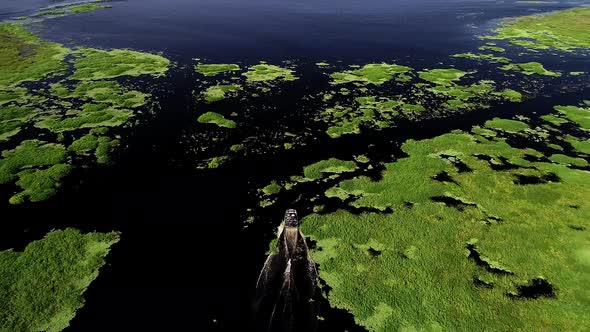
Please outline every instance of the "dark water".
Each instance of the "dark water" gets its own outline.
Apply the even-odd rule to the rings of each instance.
[[[113,166],[81,170],[65,184],[63,192],[50,202],[17,208],[1,205],[0,248],[20,248],[54,228],[77,227],[84,230],[122,231],[122,241],[114,247],[99,277],[86,292],[87,303],[72,322],[69,331],[173,330],[184,331],[246,331],[251,319],[251,309],[256,279],[264,263],[266,250],[285,209],[294,206],[302,216],[311,211],[312,204],[295,197],[287,197],[274,208],[260,214],[261,220],[245,229],[246,209],[256,206],[255,189],[266,185],[270,180],[298,173],[304,165],[331,157],[349,158],[354,154],[369,153],[377,158],[399,153],[399,144],[408,138],[431,137],[456,128],[468,128],[494,116],[505,115],[506,109],[501,108],[417,124],[403,124],[398,128],[378,133],[368,133],[335,141],[321,136],[295,151],[278,152],[268,147],[275,133],[310,126],[309,115],[314,109],[302,102],[302,96],[324,88],[326,84],[312,64],[318,61],[357,63],[373,61],[395,61],[418,68],[433,67],[443,61],[448,64],[450,54],[475,50],[480,44],[473,34],[492,26],[495,19],[571,7],[576,3],[564,2],[542,5],[518,4],[512,1],[437,0],[365,1],[222,0],[192,1],[133,0],[112,2],[112,9],[48,20],[33,26],[43,37],[72,46],[79,45],[107,48],[125,48],[161,52],[180,64],[168,77],[149,83],[160,87],[161,110],[127,134],[126,147]],[[228,100],[227,105],[243,114],[241,133],[225,137],[228,144],[240,143],[245,137],[260,141],[261,152],[238,158],[218,170],[197,171],[194,160],[203,157],[194,150],[205,127],[195,124],[198,112],[191,94],[197,79],[190,69],[194,57],[214,62],[238,62],[248,64],[263,60],[275,62],[293,60],[302,79],[249,107]],[[580,81],[576,92],[536,100],[514,106],[511,114],[547,113],[555,103],[577,103],[588,91]],[[61,2],[34,0],[1,0],[0,19],[32,14],[38,8]],[[357,331],[351,316],[322,304],[321,313],[328,318],[320,324],[320,330]],[[570,70],[589,70],[587,59],[571,57],[566,60],[553,57],[543,63]],[[10,189],[0,189],[0,195]]]

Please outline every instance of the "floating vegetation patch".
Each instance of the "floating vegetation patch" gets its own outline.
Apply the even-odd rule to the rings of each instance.
[[[228,95],[232,95],[241,90],[241,86],[236,84],[218,84],[220,85],[215,85],[208,88],[202,93],[204,97],[207,102],[213,102],[225,99]]]
[[[48,76],[63,72],[67,67],[64,60],[70,50],[58,44],[45,41],[34,35],[25,29],[22,24],[12,23],[0,23],[0,62],[0,87],[16,85],[22,82],[39,80]]]
[[[3,151],[0,161],[0,184],[4,184],[18,180],[17,184],[22,190],[10,198],[10,202],[14,204],[22,203],[27,199],[34,201],[41,201],[53,195],[59,186],[61,179],[70,171],[69,166],[62,165],[66,160],[66,151],[63,145],[43,142],[35,140],[30,140],[23,142],[13,150]]]
[[[81,3],[79,2],[75,3],[52,6],[44,9],[40,12],[34,15],[34,18],[56,17],[74,14],[84,13],[94,11],[100,9],[104,9],[111,8],[111,5],[103,5],[102,3],[110,1],[111,0],[105,0],[103,1],[93,1],[86,3]],[[21,20],[27,19],[27,17],[22,17]]]
[[[557,77],[561,76],[561,73],[552,71],[545,69],[543,65],[537,62],[529,62],[527,63],[514,63],[505,65],[499,68],[506,71],[515,71],[521,73],[525,75],[541,75],[546,76]]]
[[[525,123],[520,121],[507,119],[493,118],[495,119],[490,120],[485,123],[485,126],[489,128],[496,129],[511,133],[515,133],[531,128]]]
[[[46,42],[26,30],[22,24],[0,23],[0,37],[3,41],[0,51],[1,64],[0,91],[0,141],[12,148],[2,151],[0,184],[14,183],[16,189],[8,201],[13,204],[43,201],[56,194],[63,180],[73,168],[82,164],[95,163],[108,164],[111,160],[110,156],[119,145],[119,138],[115,131],[106,129],[128,126],[134,116],[150,103],[150,94],[128,88],[121,83],[110,79],[126,76],[148,75],[153,78],[161,77],[169,68],[170,62],[162,56],[128,50],[114,50],[106,51],[88,48],[72,51],[58,44]],[[76,12],[88,10],[95,5],[67,8]],[[33,80],[35,88],[16,85]],[[59,74],[60,83],[51,83]],[[64,61],[67,55],[72,55],[72,61]],[[19,141],[13,141],[16,137],[21,137]]]
[[[247,72],[243,73],[246,78],[248,82],[267,82],[277,80],[292,81],[298,79],[294,74],[294,70],[270,64],[261,63],[256,65],[255,65],[248,68]]]
[[[332,84],[341,84],[353,82],[367,83],[376,85],[380,85],[393,79],[394,77],[412,70],[412,68],[405,66],[395,64],[379,63],[373,63],[371,64],[367,64],[358,69],[333,73],[330,75],[332,79]]]
[[[308,180],[316,180],[322,178],[326,174],[337,174],[346,172],[350,172],[355,171],[357,167],[355,161],[345,161],[334,158],[330,158],[305,167],[303,171],[304,177]]]
[[[452,83],[461,79],[461,78],[469,73],[458,69],[452,68],[447,69],[435,69],[420,71],[419,73],[419,77],[424,80],[440,85],[448,85]]]
[[[508,58],[494,55],[493,54],[475,53],[468,52],[468,53],[455,54],[455,55],[451,56],[457,58],[462,58],[476,60],[482,60],[494,63],[503,63],[507,64],[511,62]]]
[[[362,95],[354,98],[354,104],[346,104],[339,100],[323,99],[327,106],[316,119],[329,124],[326,133],[332,138],[337,138],[343,135],[361,133],[361,128],[376,130],[395,126],[397,120],[406,119],[417,121],[427,118],[438,117],[443,117],[450,112],[462,112],[488,108],[495,102],[521,102],[522,94],[517,91],[509,89],[498,91],[493,81],[484,80],[468,85],[460,85],[453,82],[466,73],[453,70],[449,71],[445,69],[441,72],[435,71],[421,72],[422,76],[434,81],[435,85],[419,84],[414,84],[407,89],[405,94],[392,97],[394,98]]]
[[[214,76],[218,75],[222,73],[231,72],[240,70],[240,66],[236,64],[197,64],[195,67],[196,72],[205,76]]]
[[[520,17],[504,21],[499,28],[495,29],[494,34],[482,38],[491,39],[508,39],[513,43],[532,50],[553,48],[564,51],[571,51],[577,48],[590,48],[590,8],[578,8],[546,14],[536,15]]]
[[[131,76],[150,75],[154,77],[158,77],[163,75],[169,70],[170,61],[159,55],[123,49],[116,49],[108,51],[89,48],[82,48],[76,51],[77,58],[74,65],[75,71],[71,78],[78,80],[95,80],[125,76]]]
[[[330,304],[351,311],[357,322],[370,330],[387,331],[407,328],[422,329],[432,325],[431,317],[453,315],[460,319],[444,319],[436,321],[441,328],[453,330],[471,329],[484,324],[490,328],[517,327],[524,321],[531,330],[545,327],[569,329],[589,322],[579,293],[590,279],[584,272],[585,266],[576,253],[587,245],[587,239],[568,226],[584,223],[590,210],[586,197],[590,194],[590,176],[587,171],[572,169],[546,161],[527,161],[529,155],[542,156],[538,151],[511,147],[504,138],[491,138],[458,131],[426,140],[406,142],[401,149],[409,156],[386,164],[380,181],[364,176],[342,181],[326,193],[329,197],[347,199],[340,210],[324,214],[311,214],[304,219],[302,229],[318,243],[312,257],[320,264],[320,275],[330,288]],[[514,176],[519,174],[544,178],[548,173],[559,177],[559,181],[546,181],[525,187],[514,182]],[[381,244],[378,264],[360,245],[370,241]],[[349,213],[347,205],[354,210],[363,207],[381,209],[391,208],[389,213]],[[504,159],[516,166],[502,171],[493,170],[490,161]],[[383,304],[392,309],[377,325],[371,319]],[[473,171],[461,173],[449,160],[449,155],[460,159]],[[546,276],[552,283],[534,282],[513,288],[523,280],[534,280],[540,275]],[[549,298],[556,302],[522,302],[509,300],[515,297],[532,299]],[[521,130],[526,123],[510,124],[508,128]],[[538,321],[538,310],[544,310],[544,319]],[[415,248],[412,255],[402,254],[410,247]],[[440,181],[441,174],[453,181]],[[492,313],[480,308],[495,308]],[[484,287],[472,287],[475,281]]]
[[[50,130],[57,133],[65,131],[76,130],[82,128],[111,127],[117,127],[126,123],[134,115],[131,110],[113,108],[107,104],[84,104],[81,111],[74,111],[70,112],[70,116],[64,117],[61,115],[49,115],[41,117],[39,121],[35,124],[36,127]]]
[[[590,108],[586,107],[586,108],[582,107],[572,106],[555,106],[554,108],[566,118],[571,121],[576,123],[582,128],[586,130],[590,130]]]
[[[232,121],[234,120],[227,119],[222,115],[218,113],[212,112],[208,112],[203,114],[198,118],[198,122],[203,123],[210,124],[214,124],[220,127],[228,128],[232,129],[236,127],[236,122]]]
[[[96,102],[113,104],[114,105],[123,108],[134,108],[142,106],[146,104],[146,100],[149,95],[138,91],[126,91],[117,81],[84,81],[75,86],[73,91],[59,83],[50,85],[55,96],[62,98],[77,98],[85,100],[91,100]]]
[[[105,263],[105,258],[111,246],[119,241],[119,235],[115,233],[93,233],[83,234],[73,229],[51,231],[43,239],[31,242],[22,252],[10,250],[0,251],[0,306],[0,331],[60,331],[69,326],[76,313],[84,304],[83,294],[88,287],[99,275],[99,270]]]

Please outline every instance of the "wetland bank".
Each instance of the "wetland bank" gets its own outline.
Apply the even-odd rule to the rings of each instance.
[[[589,264],[590,128],[590,10],[579,3],[476,2],[452,8],[425,0],[416,6],[402,1],[396,9],[377,1],[369,9],[346,1],[337,16],[323,2],[306,9],[289,2],[225,6],[206,1],[198,12],[188,2],[178,1],[178,11],[163,11],[160,2],[110,1],[39,5],[26,1],[0,14],[0,207],[0,331],[74,330],[182,329],[195,325],[199,330],[234,331],[249,325],[255,282],[286,208],[297,208],[312,260],[317,263],[321,288],[318,329],[359,331],[511,329],[583,330],[590,325],[588,279]],[[282,16],[280,23],[258,21],[260,29],[244,29],[263,14]],[[454,36],[444,46],[436,42],[442,32]],[[311,30],[303,36],[294,31],[304,23]],[[431,27],[415,24],[437,16]],[[403,20],[396,11],[416,20]],[[202,13],[217,11],[215,19]]]

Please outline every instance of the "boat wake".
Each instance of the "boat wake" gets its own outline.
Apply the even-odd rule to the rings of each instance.
[[[298,218],[295,210],[290,209],[286,212],[284,221],[279,230],[278,243],[278,252],[268,256],[257,282],[256,293],[256,323],[257,331],[286,331],[290,332],[301,331],[315,331],[317,324],[317,316],[319,308],[317,298],[320,293],[318,287],[318,274],[315,264],[308,255],[308,248],[305,239],[299,228]]]

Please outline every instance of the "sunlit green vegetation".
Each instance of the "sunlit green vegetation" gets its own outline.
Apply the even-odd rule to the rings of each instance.
[[[75,71],[71,78],[79,80],[95,80],[125,76],[131,76],[150,75],[156,77],[164,75],[169,70],[170,61],[159,55],[123,49],[116,49],[108,51],[89,48],[82,48],[75,52],[78,56],[74,65]]]
[[[112,127],[120,126],[126,123],[133,115],[132,111],[125,109],[120,109],[112,107],[107,104],[85,104],[81,111],[70,112],[71,116],[64,117],[60,115],[49,115],[42,118],[34,124],[36,127],[46,129],[55,132],[60,132],[74,130],[81,128]]]
[[[56,16],[63,16],[71,14],[75,14],[89,12],[101,9],[111,8],[111,5],[103,5],[100,3],[110,1],[106,0],[104,1],[92,1],[88,3],[82,3],[78,2],[69,4],[57,5],[44,10],[39,13],[34,15],[35,18],[40,18]],[[27,17],[21,18],[26,19]]]
[[[460,80],[461,78],[469,73],[458,69],[452,68],[447,69],[435,69],[420,71],[419,73],[419,77],[424,80],[437,84],[442,85],[447,85],[452,83],[452,82]]]
[[[391,80],[397,75],[403,74],[412,70],[412,68],[405,66],[395,64],[379,63],[373,63],[371,64],[367,64],[358,69],[344,71],[331,74],[332,84],[340,84],[352,82],[371,83],[369,84],[380,85]]]
[[[468,52],[468,53],[455,54],[453,57],[458,58],[462,58],[476,60],[484,60],[489,62],[500,63],[510,63],[510,60],[508,58],[491,54],[475,53]]]
[[[326,160],[320,161],[305,167],[303,172],[305,177],[309,180],[316,180],[322,178],[326,174],[336,174],[355,171],[358,167],[354,161],[345,161],[334,158],[331,158]]]
[[[77,312],[84,304],[83,294],[92,281],[98,277],[99,270],[105,263],[105,258],[111,246],[119,241],[119,235],[115,233],[93,233],[83,234],[73,229],[49,232],[44,239],[31,242],[22,252],[10,250],[0,251],[0,331],[60,331],[66,328]]]
[[[498,28],[494,31],[494,35],[486,37],[493,39],[507,39],[514,43],[530,49],[543,49],[554,48],[559,50],[568,51],[577,48],[590,48],[590,8],[577,8],[547,14],[519,17],[511,20],[507,20]]]
[[[24,81],[29,81],[38,80],[53,74],[59,73],[63,71],[67,68],[64,60],[65,56],[69,53],[68,49],[58,44],[49,42],[42,40],[25,29],[22,24],[10,23],[0,23],[0,87],[19,84]]]
[[[573,106],[555,106],[555,110],[561,113],[566,118],[573,122],[577,123],[582,129],[590,130],[590,108],[586,108]]]
[[[119,144],[119,139],[104,131],[105,127],[118,127],[130,125],[135,113],[129,109],[146,106],[151,95],[138,91],[128,89],[118,82],[102,79],[146,75],[157,77],[164,75],[170,67],[170,61],[159,55],[126,50],[102,50],[83,48],[73,51],[58,44],[46,42],[25,29],[23,24],[0,23],[0,96],[0,142],[9,142],[16,136],[24,135],[20,142],[15,142],[16,149],[3,151],[0,163],[2,169],[0,179],[2,184],[12,183],[23,190],[14,194],[9,200],[13,204],[45,200],[55,194],[65,176],[80,163],[92,162],[109,163],[111,154]],[[54,6],[51,10],[77,13],[104,7],[96,3]],[[50,84],[44,79],[63,74],[60,83]],[[35,81],[36,88],[17,85],[26,81]],[[42,159],[51,153],[55,159]],[[36,127],[32,132],[22,129]],[[72,59],[66,63],[65,58],[71,55]],[[44,137],[40,142],[37,137]],[[60,142],[56,144],[47,141]]]
[[[56,191],[60,184],[61,179],[69,173],[70,169],[69,165],[62,165],[66,160],[66,151],[63,145],[43,142],[36,140],[23,141],[19,146],[12,150],[3,151],[0,161],[0,184],[4,184],[15,181],[22,191],[10,198],[10,203],[15,204],[19,204],[27,200],[34,202],[44,200],[53,195]]]
[[[228,128],[232,129],[236,127],[236,122],[232,120],[228,119],[227,119],[222,115],[218,113],[212,112],[208,112],[203,114],[198,118],[198,122],[208,124],[214,124],[220,127]]]
[[[205,76],[215,76],[222,73],[236,71],[240,70],[240,66],[236,64],[197,64],[195,67],[196,72]]]
[[[294,70],[287,68],[280,67],[280,66],[263,63],[258,64],[248,68],[248,71],[243,74],[249,82],[262,82],[273,81],[279,79],[287,81],[292,81],[298,79],[294,74]]]
[[[561,76],[561,73],[552,71],[545,69],[543,65],[537,62],[529,62],[527,63],[515,63],[502,66],[500,69],[508,71],[516,71],[525,75],[533,75],[533,74],[546,76],[557,77]]]
[[[91,130],[90,133],[72,142],[72,143],[68,148],[68,150],[82,156],[94,155],[98,163],[106,164],[110,162],[110,155],[113,149],[119,145],[119,141],[116,139],[112,139],[107,136],[103,136],[95,130]]]
[[[207,102],[213,102],[225,99],[229,95],[241,90],[240,85],[234,84],[218,84],[220,85],[215,85],[208,88],[202,93],[204,97]]]
[[[485,126],[489,128],[502,130],[507,132],[514,133],[528,129],[530,127],[525,123],[520,121],[507,119],[493,118],[495,119],[490,120],[485,123]]]
[[[102,103],[109,103],[122,108],[134,108],[145,105],[148,95],[138,91],[125,91],[117,81],[84,81],[75,86],[74,90],[72,91],[61,84],[51,84],[52,91],[55,95],[61,98],[80,98]]]
[[[586,310],[588,295],[585,285],[590,282],[590,275],[585,273],[590,265],[589,239],[582,230],[589,227],[590,204],[586,198],[590,195],[590,174],[586,171],[568,168],[568,164],[583,163],[583,159],[556,155],[546,162],[529,162],[526,156],[541,157],[541,153],[531,149],[514,148],[503,139],[487,135],[479,128],[472,133],[458,131],[422,141],[408,140],[401,149],[409,156],[386,164],[382,179],[376,180],[363,176],[343,181],[325,193],[330,198],[351,199],[350,206],[389,212],[354,214],[341,210],[327,214],[313,214],[303,218],[303,231],[317,241],[318,249],[313,252],[313,259],[320,264],[320,275],[330,288],[329,298],[331,305],[349,310],[357,322],[372,331],[423,330],[476,330],[484,326],[490,329],[531,330],[577,330],[590,323]],[[492,122],[512,131],[521,131],[527,123],[496,120]],[[494,168],[505,163],[513,166],[500,170]],[[534,289],[535,284],[545,285]]]
[[[485,45],[478,48],[479,50],[484,51],[488,50],[494,52],[500,53],[505,52],[505,49],[501,47],[490,45]]]
[[[76,5],[78,6],[69,7],[70,12],[75,13],[80,13],[93,11],[99,9],[103,8],[105,7],[101,5],[96,3],[88,3],[90,4]]]
[[[272,195],[276,194],[280,192],[282,188],[277,182],[273,181],[270,184],[262,188],[261,191],[266,195]]]

